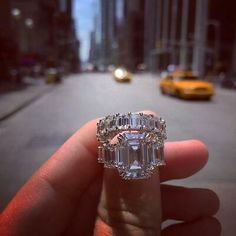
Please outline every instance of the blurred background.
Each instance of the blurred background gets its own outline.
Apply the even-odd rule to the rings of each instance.
[[[172,181],[175,184],[210,188],[217,192],[221,201],[221,207],[217,217],[222,223],[222,236],[236,236],[236,227],[235,223],[236,207],[234,200],[236,196],[235,148],[236,132],[236,13],[236,5],[233,1],[209,0],[66,0],[9,0],[0,2],[0,212],[5,207],[12,197],[42,163],[50,157],[60,145],[88,120],[110,114],[151,109],[166,118],[168,131],[168,141],[196,138],[203,140],[209,146],[210,156],[209,161],[205,168],[193,177],[185,180]]]
[[[60,0],[48,1],[40,0],[26,1],[11,0],[2,2],[0,10],[0,24],[1,32],[0,37],[1,55],[1,81],[12,79],[17,72],[22,75],[37,76],[44,72],[46,68],[53,65],[58,67],[66,73],[79,72],[89,70],[104,72],[118,65],[123,65],[132,71],[143,70],[154,72],[159,72],[166,69],[169,65],[176,65],[195,70],[201,75],[208,75],[214,78],[221,73],[235,74],[236,53],[235,4],[231,2],[194,0],[190,1],[180,0],[169,0],[165,1],[157,0],[146,1],[142,0],[127,1],[123,0],[92,0],[88,1],[80,0]]]

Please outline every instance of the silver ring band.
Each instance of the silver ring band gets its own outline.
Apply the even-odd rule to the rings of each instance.
[[[141,113],[129,113],[124,115],[118,114],[108,116],[100,120],[97,125],[97,138],[101,144],[98,148],[98,163],[104,163],[104,167],[109,168],[117,168],[122,178],[127,179],[138,179],[149,178],[152,174],[155,167],[160,165],[164,165],[164,141],[166,138],[166,125],[164,119],[154,116]]]

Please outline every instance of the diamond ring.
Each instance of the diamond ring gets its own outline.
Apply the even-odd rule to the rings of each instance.
[[[156,166],[165,165],[164,156],[164,142],[166,138],[166,122],[161,118],[156,116],[140,113],[128,113],[123,115],[118,113],[119,114],[106,116],[105,118],[99,120],[97,124],[97,138],[100,143],[98,147],[98,162],[103,163],[105,168],[116,168],[123,179],[145,179],[151,177]]]

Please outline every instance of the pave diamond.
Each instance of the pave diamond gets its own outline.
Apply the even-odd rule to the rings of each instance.
[[[105,152],[103,147],[101,146],[99,146],[98,149],[98,162],[100,163],[104,163]]]
[[[116,167],[115,156],[115,149],[111,149],[107,148],[109,149],[105,149],[105,153],[104,164],[105,167],[110,168]]]
[[[133,116],[132,114],[131,121],[131,127],[134,128],[138,128],[140,125],[140,116],[138,114],[134,114]]]
[[[150,151],[153,153],[150,154],[151,160],[150,158],[151,165],[156,166],[160,165],[164,165],[165,164],[164,161],[164,151],[163,147],[159,147],[158,145],[154,144],[151,149]]]
[[[108,116],[103,119],[100,120],[98,124],[97,131],[97,136],[101,143],[102,142],[106,142],[107,140],[111,140],[115,135],[121,131],[123,131],[129,129],[136,130],[143,129],[147,131],[149,131],[154,130],[151,132],[156,133],[163,133],[163,137],[165,137],[165,122],[163,119],[149,115],[138,113],[131,114],[127,113],[129,114],[123,115],[118,114],[114,116]]]

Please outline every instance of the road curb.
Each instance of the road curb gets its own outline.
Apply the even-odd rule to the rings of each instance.
[[[46,88],[32,96],[28,99],[23,101],[19,101],[19,103],[11,109],[8,111],[2,114],[0,114],[0,122],[1,122],[16,114],[18,112],[22,110],[37,100],[43,96],[47,93],[53,90],[55,88],[53,87],[48,87]]]

